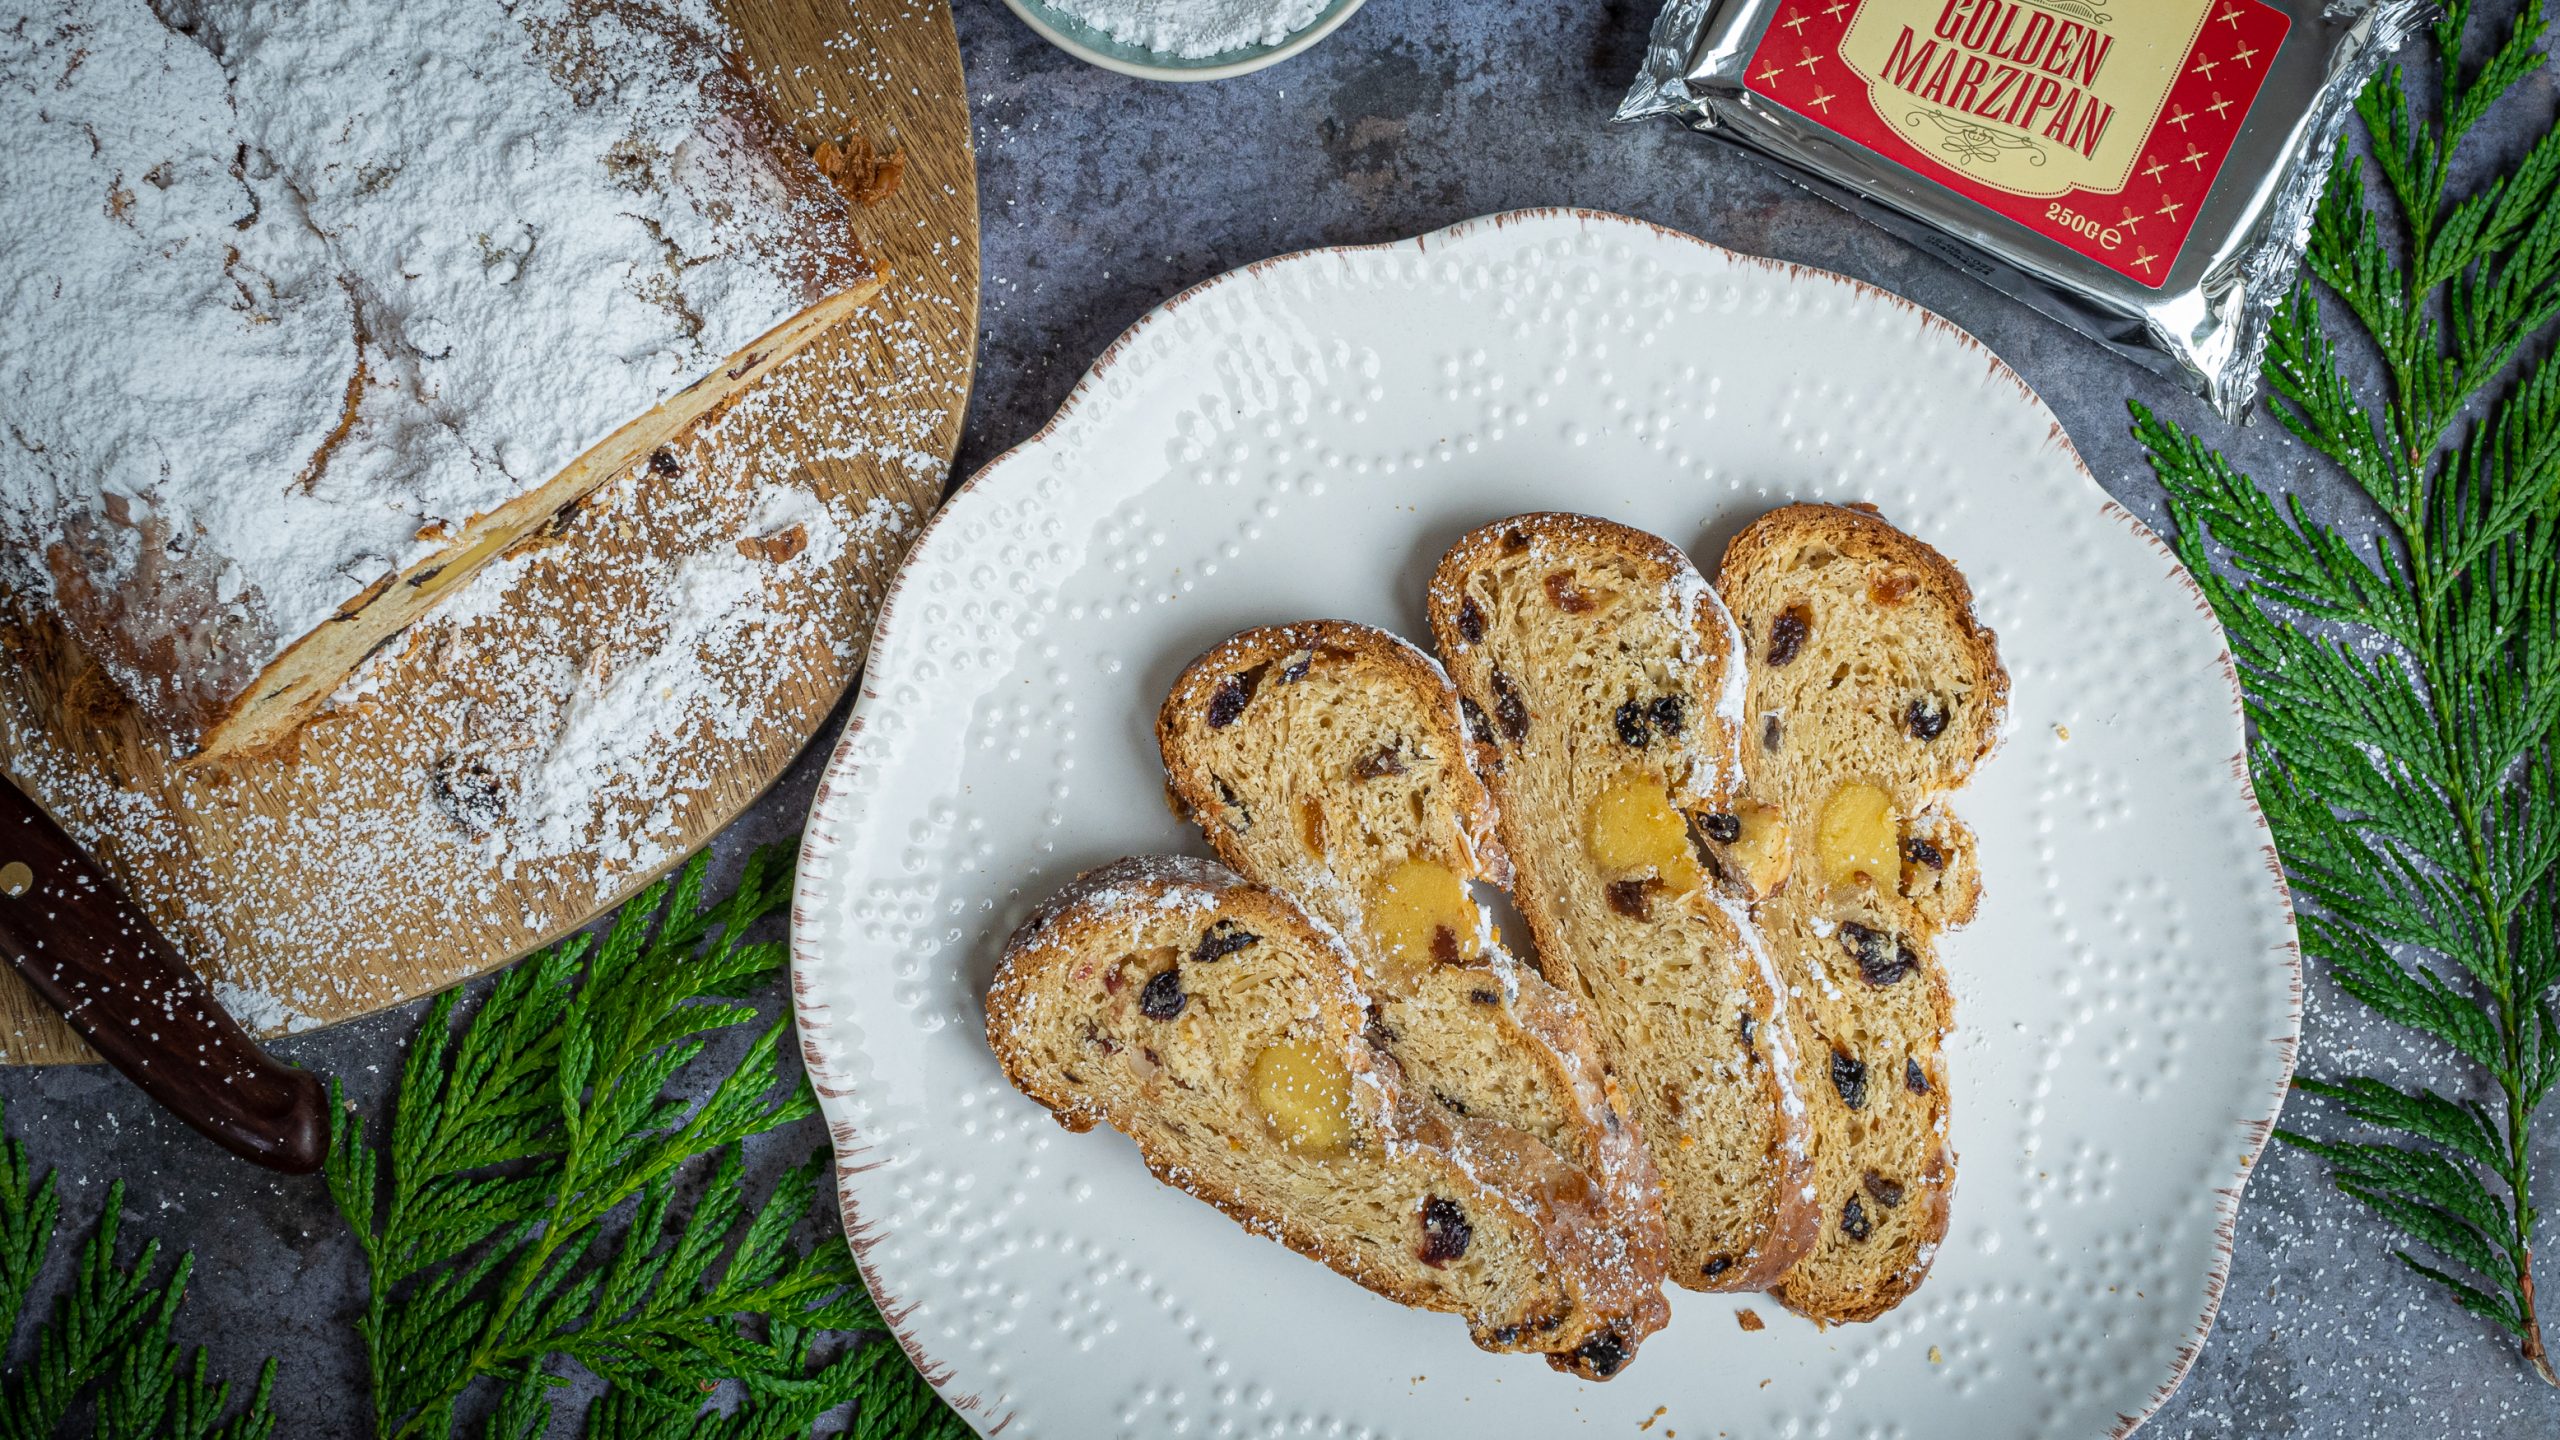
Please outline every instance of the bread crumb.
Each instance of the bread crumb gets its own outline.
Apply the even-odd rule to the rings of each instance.
[[[2070,727],[2066,724],[2056,724],[2054,728],[2057,739],[2064,742],[2070,741],[2072,737]]]
[[[1637,1424],[1638,1431],[1650,1431],[1654,1425],[1667,1413],[1667,1407],[1658,1406],[1652,1414]]]
[[[1765,1322],[1755,1309],[1745,1307],[1736,1312],[1736,1318],[1740,1329],[1745,1332],[1759,1332],[1765,1329]]]
[[[1943,1356],[1939,1346],[1933,1345],[1928,1349],[1928,1360],[1932,1365],[1943,1364]]]

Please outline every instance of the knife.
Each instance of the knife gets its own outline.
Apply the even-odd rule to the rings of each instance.
[[[229,1151],[258,1165],[290,1174],[308,1174],[319,1169],[329,1144],[326,1090],[314,1074],[273,1060],[252,1040],[147,918],[39,805],[0,778],[0,956],[112,1065],[167,1110]]]

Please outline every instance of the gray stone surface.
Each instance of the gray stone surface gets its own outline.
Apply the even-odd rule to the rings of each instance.
[[[1316,51],[1252,78],[1197,88],[1138,83],[1085,67],[1040,43],[993,0],[957,0],[980,148],[986,289],[980,370],[959,468],[965,474],[1037,428],[1104,344],[1163,297],[1231,267],[1299,247],[1390,240],[1504,208],[1563,203],[1625,211],[1747,251],[1836,270],[1912,297],[1975,333],[2023,373],[2061,416],[2100,481],[2138,515],[2164,524],[2160,492],[2127,434],[2125,400],[2134,396],[2212,437],[2262,481],[2300,490],[2319,514],[2355,519],[2359,503],[2272,424],[2231,431],[2166,384],[1802,193],[1752,162],[1662,126],[1615,130],[1604,122],[1635,63],[1651,0],[1376,0]],[[2532,1380],[2507,1344],[2399,1269],[2381,1232],[2329,1187],[2317,1165],[2279,1148],[2252,1180],[2222,1320],[2184,1389],[2147,1431],[2165,1437],[2560,1437],[2560,1394]],[[365,1434],[356,1252],[317,1183],[273,1179],[202,1145],[101,1069],[0,1072],[9,1129],[62,1178],[69,1217],[85,1227],[120,1176],[135,1231],[197,1253],[196,1284],[179,1328],[236,1377],[279,1355],[285,1436]],[[2312,1075],[2362,1069],[2458,1084],[2451,1071],[2313,975],[2303,1068]],[[296,1062],[338,1075],[368,1105],[386,1091],[421,1005],[281,1045]],[[826,747],[822,740],[719,846],[724,862],[797,828]],[[2492,147],[2528,142],[2552,124],[2553,86],[2547,74],[2497,119]],[[2560,1174],[2560,1125],[2545,1123],[2537,1148],[2545,1178]],[[820,1142],[815,1129],[761,1152],[767,1170]]]

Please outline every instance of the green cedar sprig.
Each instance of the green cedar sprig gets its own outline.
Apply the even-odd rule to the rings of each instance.
[[[211,1378],[203,1350],[189,1364],[170,1335],[192,1268],[192,1256],[183,1256],[156,1280],[160,1247],[153,1241],[128,1265],[116,1259],[123,1195],[121,1182],[111,1186],[96,1230],[80,1249],[69,1286],[36,1331],[29,1361],[0,1379],[0,1440],[50,1440],[85,1396],[95,1410],[92,1431],[100,1440],[267,1440],[275,1426],[269,1407],[276,1365],[268,1360],[247,1405],[226,1419],[230,1387]],[[60,1207],[52,1172],[35,1181],[25,1148],[14,1139],[0,1135],[0,1301],[11,1317],[8,1335],[14,1337],[25,1318],[57,1229]]]
[[[2179,551],[2226,627],[2245,687],[2258,792],[2299,901],[2301,944],[2359,1001],[2447,1050],[2478,1082],[2451,1096],[2359,1075],[2296,1084],[2394,1143],[2324,1142],[2287,1129],[2278,1135],[2329,1160],[2337,1185],[2424,1249],[2399,1258],[2517,1340],[2528,1364],[2559,1385],[2536,1312],[2528,1128],[2560,1078],[2560,532],[2560,374],[2548,346],[2560,308],[2560,129],[2545,134],[2520,161],[2457,196],[2450,181],[2462,142],[2497,102],[2544,63],[2542,6],[2527,4],[2481,65],[2462,64],[2470,4],[2453,0],[2436,30],[2436,101],[2418,103],[2397,66],[2374,81],[2357,105],[2382,190],[2370,193],[2363,163],[2342,152],[2313,225],[2307,277],[2276,315],[2264,372],[2280,422],[2349,475],[2382,514],[2382,533],[2370,547],[2312,523],[2293,496],[2279,504],[2195,437],[2135,406],[2136,429],[2168,491]],[[2348,321],[2380,362],[2389,390],[2377,407],[2355,391],[2326,321]]]
[[[817,1114],[805,1081],[781,1082],[781,1023],[762,1031],[697,1104],[669,1091],[717,1034],[757,1018],[739,998],[782,969],[784,946],[745,940],[749,928],[788,904],[792,879],[781,846],[752,856],[734,894],[703,909],[704,857],[624,906],[599,947],[581,935],[529,958],[502,977],[475,1012],[458,1023],[455,997],[440,1000],[409,1049],[386,1139],[369,1141],[362,1120],[340,1107],[326,1179],[364,1254],[370,1289],[358,1327],[368,1351],[378,1435],[453,1437],[468,1396],[495,1394],[485,1436],[521,1440],[546,1434],[566,1360],[609,1384],[581,1419],[584,1436],[750,1440],[807,1435],[821,1414],[851,1404],[853,1436],[967,1435],[891,1342],[828,1351],[822,1335],[884,1328],[825,1204],[823,1151],[750,1205],[740,1144]],[[824,1221],[814,1246],[792,1242],[812,1214]]]

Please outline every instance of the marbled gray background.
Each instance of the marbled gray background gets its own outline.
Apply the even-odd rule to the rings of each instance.
[[[2298,490],[2319,514],[2358,523],[2359,501],[2271,423],[2230,431],[2172,387],[1797,190],[1756,164],[1662,125],[1620,130],[1606,124],[1640,51],[1653,0],[1376,0],[1313,52],[1254,77],[1196,88],[1146,84],[1088,68],[1047,47],[991,0],[957,0],[978,138],[986,286],[979,376],[957,472],[965,474],[1039,426],[1103,345],[1166,295],[1239,264],[1302,247],[1390,240],[1505,208],[1561,204],[1627,211],[1747,251],[1844,272],[1913,298],[1978,335],[2021,372],[2061,416],[2099,480],[2138,515],[2165,526],[2159,489],[2126,431],[2129,395],[2204,431],[2261,481]],[[2317,1163],[2278,1147],[2253,1178],[2221,1324],[2183,1390],[2146,1432],[2164,1437],[2389,1437],[2560,1437],[2560,1394],[2532,1379],[2507,1343],[2401,1270],[2380,1230],[2331,1188]],[[358,1436],[366,1430],[355,1250],[317,1181],[281,1181],[211,1150],[101,1068],[0,1071],[8,1128],[61,1177],[68,1217],[85,1230],[112,1179],[125,1179],[133,1232],[196,1252],[195,1282],[178,1330],[237,1378],[270,1353],[283,1358],[278,1407],[285,1436]],[[2458,1086],[2462,1079],[2313,974],[2303,1060],[2306,1074],[2364,1070]],[[422,1004],[280,1045],[294,1062],[339,1076],[368,1105],[386,1092]],[[794,834],[837,725],[718,844],[730,865],[750,843]],[[2553,124],[2554,84],[2546,72],[2498,116],[2486,152],[2511,154]],[[2538,1145],[2546,1206],[2560,1198],[2560,1123],[2545,1122]],[[760,1152],[768,1170],[822,1142],[815,1125]]]

